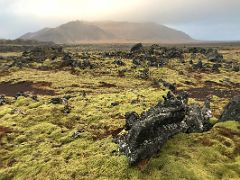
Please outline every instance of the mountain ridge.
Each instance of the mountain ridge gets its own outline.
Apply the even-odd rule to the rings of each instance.
[[[36,40],[45,42],[50,41],[61,44],[67,44],[90,43],[98,42],[101,43],[125,43],[123,42],[130,43],[138,42],[149,43],[181,43],[194,42],[195,40],[185,33],[181,31],[173,29],[163,25],[151,22],[139,23],[135,22],[115,21],[95,21],[91,22],[87,21],[78,21],[71,21],[64,24],[60,25],[55,28],[44,28],[36,32],[30,32],[23,35],[18,39],[31,40]]]

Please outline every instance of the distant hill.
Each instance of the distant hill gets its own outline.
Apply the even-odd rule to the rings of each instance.
[[[73,44],[82,43],[122,43],[126,42],[128,43],[132,42],[159,43],[181,43],[192,42],[194,41],[190,36],[183,32],[161,25],[154,23],[142,23],[120,22],[107,21],[105,22],[94,22],[76,21],[72,21],[65,24],[59,26],[55,28],[45,28],[39,31],[31,33],[28,33],[20,37],[20,39],[29,40],[36,40],[45,42],[48,41],[59,43]]]
[[[25,39],[27,40],[21,39],[12,40],[4,39],[0,39],[0,45],[53,45],[54,43],[49,41],[45,42],[41,42],[36,40],[30,39]]]

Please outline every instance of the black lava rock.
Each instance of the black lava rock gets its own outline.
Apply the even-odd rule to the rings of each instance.
[[[115,107],[113,106],[117,106],[121,103],[117,102],[113,102],[112,101],[111,106]]]
[[[147,111],[142,113],[140,117],[136,112],[130,112],[126,113],[126,125],[125,129],[129,132],[127,134],[116,139],[113,141],[118,143],[120,151],[124,153],[128,158],[130,165],[133,165],[137,163],[142,160],[149,158],[154,154],[158,152],[166,141],[170,138],[178,133],[183,132],[187,133],[196,132],[202,132],[207,130],[211,128],[211,124],[209,123],[209,119],[211,112],[207,105],[201,108],[201,107],[197,105],[191,106],[186,105],[188,96],[186,92],[178,96],[173,95],[170,91],[165,98],[163,102],[159,102],[156,106],[151,108]]]
[[[28,95],[23,92],[19,92],[15,95],[15,99],[19,99],[17,98],[22,96],[23,97],[28,97]]]
[[[5,97],[1,95],[0,98],[0,105],[4,105],[6,102],[6,98]]]
[[[225,107],[223,112],[220,118],[220,121],[226,121],[231,120],[240,121],[240,96],[236,96],[234,97],[233,97],[230,101]]]
[[[142,43],[138,43],[136,44],[131,48],[130,52],[134,52],[139,51],[143,49],[143,47]]]
[[[133,124],[135,124],[139,119],[139,115],[135,112],[127,112],[125,115],[126,121],[125,128],[126,130],[130,130],[132,128]]]
[[[57,97],[58,98],[52,98],[50,101],[50,103],[55,104],[62,104],[62,99]]]

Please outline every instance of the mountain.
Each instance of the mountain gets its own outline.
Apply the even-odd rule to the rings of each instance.
[[[160,43],[181,43],[192,42],[194,41],[190,36],[183,32],[170,28],[166,26],[154,23],[141,23],[121,22],[105,21],[96,22],[76,21],[72,21],[65,24],[59,26],[55,28],[45,28],[39,31],[31,33],[28,33],[20,37],[20,39],[29,40],[47,41],[51,41],[57,43],[75,44],[80,43],[118,43],[131,42]]]

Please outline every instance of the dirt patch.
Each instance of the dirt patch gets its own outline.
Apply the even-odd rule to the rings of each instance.
[[[234,88],[240,88],[240,83],[235,83],[228,81],[223,81],[220,83],[218,83],[213,81],[207,80],[209,81],[205,81],[204,83],[206,86],[213,87],[219,87]]]
[[[2,137],[8,133],[11,133],[12,132],[11,129],[3,126],[0,126],[0,143],[2,138]]]
[[[192,88],[185,90],[184,91],[187,91],[189,94],[190,98],[193,98],[198,100],[203,101],[209,96],[215,95],[221,98],[231,98],[234,96],[240,95],[240,90],[238,90],[240,87],[240,85],[235,83],[230,84],[226,85],[227,84],[218,83],[211,81],[205,81],[204,86],[202,87],[196,88]],[[184,90],[180,90],[176,92],[179,93],[180,93]]]
[[[30,81],[24,81],[16,83],[8,82],[4,82],[0,84],[0,94],[3,94],[7,96],[14,96],[19,92],[29,92],[34,95],[51,95],[51,96],[55,95],[55,91],[53,90],[45,89],[46,87],[50,87],[51,85],[51,83],[49,82],[39,82],[35,83]]]
[[[235,137],[233,136],[240,136],[240,132],[237,132],[227,128],[223,127],[216,127],[218,131],[219,135],[220,133],[221,135],[229,138],[232,139]]]
[[[190,97],[199,100],[203,101],[204,100],[209,96],[213,95],[217,96],[221,98],[232,98],[234,96],[240,95],[240,91],[236,90],[232,90],[220,89],[205,87],[201,87],[203,88],[194,88],[186,90],[189,94]],[[178,91],[178,93],[180,93],[183,91]]]
[[[94,141],[99,140],[106,138],[111,135],[112,135],[113,138],[117,136],[123,129],[124,128],[116,128],[118,129],[110,130],[106,130],[104,134],[95,134],[93,138]]]

